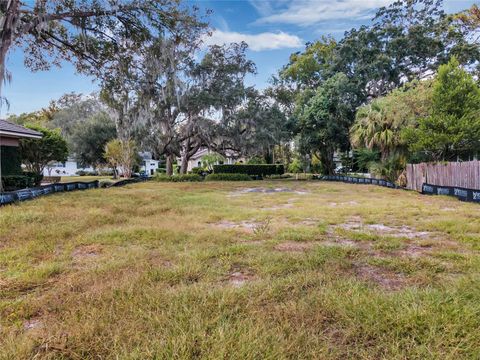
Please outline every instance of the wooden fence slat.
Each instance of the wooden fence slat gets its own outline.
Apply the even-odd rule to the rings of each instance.
[[[432,163],[407,164],[406,170],[407,184],[407,188],[412,190],[421,191],[423,183],[428,183],[433,185],[459,187],[480,190],[480,161],[474,160],[474,161],[462,162]]]

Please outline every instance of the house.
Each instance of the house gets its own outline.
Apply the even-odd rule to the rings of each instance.
[[[67,161],[63,162],[56,162],[48,164],[45,168],[43,172],[44,176],[77,176],[79,171],[88,172],[86,173],[95,171],[92,166],[86,167],[82,167],[78,164],[77,160],[73,157],[68,157]]]
[[[202,158],[206,155],[213,154],[217,153],[207,148],[200,148],[188,161],[187,171],[190,172],[194,168],[203,166],[202,162]],[[234,164],[237,162],[244,162],[245,159],[241,158],[239,159],[234,152],[227,152],[225,158],[224,164]],[[182,163],[180,156],[177,160],[178,164]]]
[[[42,133],[38,132],[10,122],[0,119],[0,175],[6,175],[15,174],[21,172],[21,165],[18,151],[19,141],[22,139],[40,139],[43,137]]]
[[[152,176],[154,175],[156,170],[159,166],[159,161],[154,159],[151,152],[140,152],[139,155],[141,159],[140,168],[140,172],[145,174],[148,176]]]
[[[57,162],[49,164],[44,170],[44,176],[77,176],[79,172],[84,172],[88,173],[96,171],[92,166],[85,167],[81,167],[77,161],[74,157],[69,157],[66,162],[61,163]],[[158,167],[160,161],[152,159],[152,154],[148,152],[141,152],[138,154],[141,160],[140,164],[140,171],[150,176],[155,174],[155,171]],[[107,171],[112,169],[109,168],[102,168]]]
[[[6,146],[19,147],[19,140],[24,138],[41,139],[43,135],[41,133],[10,122],[0,119],[0,146]]]

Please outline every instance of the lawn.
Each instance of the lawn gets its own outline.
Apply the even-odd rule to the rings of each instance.
[[[215,359],[480,359],[480,208],[477,204],[462,203],[452,198],[423,196],[416,193],[365,185],[304,181],[264,181],[240,183],[142,183],[123,187],[58,194],[0,209],[0,359],[45,358],[92,359],[200,358]]]

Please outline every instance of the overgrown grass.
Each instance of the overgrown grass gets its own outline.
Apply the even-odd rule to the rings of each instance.
[[[57,194],[16,205],[0,208],[0,359],[54,358],[89,359],[201,358],[268,359],[445,359],[480,358],[480,211],[478,206],[443,197],[425,197],[415,193],[369,186],[303,181],[276,180],[271,182],[143,183],[123,187]],[[376,225],[384,225],[389,231],[373,231]]]

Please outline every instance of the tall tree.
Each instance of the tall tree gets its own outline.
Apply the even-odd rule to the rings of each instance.
[[[348,131],[355,109],[352,105],[356,103],[356,97],[355,93],[352,89],[352,85],[345,74],[339,73],[325,81],[323,85],[318,88],[314,96],[309,100],[304,108],[299,115],[299,127],[301,139],[301,147],[306,152],[311,152],[317,156],[321,162],[323,172],[327,174],[332,174],[335,169],[333,159],[335,150],[347,150],[349,145],[348,138]]]
[[[63,60],[72,61],[78,70],[96,73],[103,70],[112,58],[118,55],[119,48],[127,46],[135,51],[141,43],[149,40],[156,31],[162,31],[177,21],[192,21],[189,11],[179,8],[176,0],[141,0],[119,1],[98,0],[94,1],[76,0],[68,0],[48,1],[38,0],[28,3],[18,0],[0,1],[0,84],[10,76],[5,67],[5,60],[12,46],[17,45],[25,48],[25,65],[33,70],[47,70],[52,64],[59,65]],[[129,39],[128,43],[121,42],[122,39]]]
[[[440,67],[433,89],[433,106],[431,115],[418,121],[418,126],[404,129],[404,137],[408,144],[411,151],[421,153],[433,160],[447,160],[470,159],[480,154],[480,88],[471,75],[461,68],[457,59],[453,58],[449,63]]]

